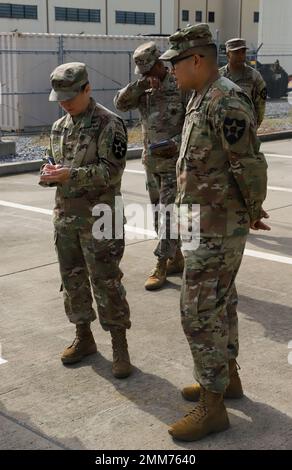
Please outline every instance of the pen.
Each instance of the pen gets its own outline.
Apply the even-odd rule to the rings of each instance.
[[[52,165],[55,165],[55,161],[53,157],[49,156],[47,158],[49,163]]]

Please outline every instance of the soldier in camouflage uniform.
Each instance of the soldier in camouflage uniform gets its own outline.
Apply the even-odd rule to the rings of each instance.
[[[264,118],[266,105],[267,91],[266,85],[260,73],[252,67],[246,64],[246,52],[247,48],[245,39],[235,38],[236,39],[231,39],[226,42],[226,49],[228,60],[228,64],[220,69],[220,74],[236,83],[249,97],[253,102],[256,114],[257,124],[259,128]]]
[[[196,91],[187,108],[179,159],[177,163],[178,189],[177,206],[200,204],[200,242],[198,250],[184,250],[185,266],[181,296],[181,315],[182,325],[192,353],[197,384],[183,390],[183,397],[199,402],[195,409],[171,427],[169,431],[174,438],[187,441],[197,440],[213,432],[218,432],[230,427],[222,396],[237,397],[243,394],[236,366],[236,357],[238,353],[237,311],[228,309],[228,304],[236,299],[235,279],[240,266],[249,229],[270,229],[262,221],[262,204],[266,196],[267,178],[265,157],[259,150],[260,145],[256,135],[256,124],[252,104],[248,96],[236,85],[226,78],[220,77],[217,66],[217,51],[207,23],[188,27],[170,37],[170,48],[160,59],[171,61],[179,88],[187,90],[192,89]]]
[[[119,378],[127,377],[131,373],[131,368],[126,339],[126,329],[131,328],[129,308],[121,281],[123,274],[119,267],[124,252],[123,213],[115,213],[115,198],[120,196],[121,179],[124,171],[127,146],[127,132],[123,122],[119,117],[94,101],[90,96],[91,91],[85,64],[76,62],[59,65],[51,75],[52,90],[49,101],[58,101],[67,114],[53,124],[47,158],[48,162],[41,169],[40,184],[44,186],[57,186],[54,214],[55,244],[61,273],[65,310],[69,320],[76,325],[76,337],[71,346],[65,349],[61,359],[64,364],[70,364],[80,361],[83,357],[96,352],[97,348],[89,325],[96,319],[96,314],[92,306],[92,291],[97,304],[100,323],[103,329],[111,332],[113,348],[113,374]],[[94,207],[97,215],[99,208],[109,208],[113,228],[117,217],[122,217],[121,229],[110,235],[92,236],[96,219],[91,211]]]
[[[154,211],[154,216],[162,217],[162,223],[159,232],[159,242],[154,252],[158,260],[155,268],[145,283],[145,289],[152,290],[160,288],[166,281],[166,275],[172,273],[183,271],[183,258],[180,248],[180,240],[172,239],[169,233],[170,216],[172,212],[159,211],[159,207],[173,205],[175,200],[177,188],[176,175],[176,163],[181,142],[181,135],[185,114],[186,94],[178,90],[174,78],[158,58],[161,54],[154,41],[140,46],[135,51],[133,56],[136,64],[136,74],[141,74],[141,78],[134,82],[129,84],[117,93],[114,102],[117,109],[124,112],[133,109],[138,109],[140,114],[142,126],[144,146],[142,160],[145,167],[147,186],[151,202],[158,210]],[[158,231],[157,223],[155,229]]]

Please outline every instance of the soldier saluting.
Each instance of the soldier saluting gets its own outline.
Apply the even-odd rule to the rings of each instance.
[[[140,74],[140,78],[119,91],[115,97],[114,102],[117,109],[124,112],[134,108],[139,110],[142,127],[144,147],[142,157],[142,161],[145,167],[147,187],[152,205],[156,206],[159,220],[161,215],[163,219],[160,231],[157,223],[155,228],[159,235],[159,242],[154,252],[157,259],[157,264],[144,285],[147,290],[154,290],[160,288],[166,281],[167,274],[183,272],[183,258],[180,248],[180,241],[171,237],[170,230],[171,211],[163,211],[168,206],[170,210],[175,201],[177,188],[176,173],[176,166],[181,140],[181,134],[184,120],[187,101],[187,97],[185,93],[178,89],[174,77],[159,58],[161,54],[154,41],[140,45],[134,52],[133,57],[136,64],[136,73]]]
[[[127,133],[123,120],[93,100],[85,63],[74,62],[60,65],[51,74],[52,89],[49,101],[58,101],[67,114],[53,124],[48,152],[48,159],[51,163],[45,164],[41,171],[40,184],[44,186],[57,186],[54,212],[55,244],[58,257],[63,290],[65,311],[70,322],[76,325],[76,336],[73,342],[63,353],[61,359],[64,364],[76,363],[97,350],[90,326],[97,316],[92,306],[92,289],[97,305],[100,323],[103,329],[111,333],[113,349],[113,374],[119,378],[127,377],[131,372],[126,336],[126,329],[130,328],[130,314],[125,292],[121,281],[123,274],[119,267],[125,244],[122,224],[121,233],[114,233],[112,237],[94,237],[93,232],[93,225],[96,220],[92,215],[93,206],[105,205],[111,209],[113,227],[115,222],[115,198],[120,195],[121,180],[126,162],[127,140]]]

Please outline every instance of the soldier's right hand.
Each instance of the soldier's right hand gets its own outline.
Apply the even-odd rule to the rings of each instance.
[[[48,174],[55,169],[55,166],[51,164],[45,164],[43,168],[42,167],[41,175]]]
[[[43,167],[42,172],[42,174],[48,175],[49,174],[53,171],[62,167],[63,166],[59,164],[57,165],[47,164]]]

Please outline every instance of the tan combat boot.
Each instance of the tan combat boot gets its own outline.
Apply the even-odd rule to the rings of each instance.
[[[229,377],[230,381],[228,386],[224,394],[224,398],[238,399],[243,397],[243,391],[241,382],[240,378],[238,374],[238,369],[241,369],[234,358],[229,361]],[[183,398],[189,401],[193,401],[195,402],[199,400],[200,394],[200,384],[195,384],[187,387],[183,388],[182,393]]]
[[[69,347],[65,349],[61,357],[61,361],[65,364],[73,364],[81,361],[84,357],[97,352],[97,348],[90,327],[90,323],[86,323],[82,324],[76,324],[76,336],[73,342]]]
[[[212,433],[220,432],[228,429],[230,425],[227,413],[223,400],[223,394],[211,392],[201,387],[200,400],[196,407],[182,419],[171,426],[168,433],[175,439],[183,441],[196,441]]]
[[[167,274],[171,274],[182,273],[184,269],[184,258],[183,256],[180,248],[178,248],[174,259],[169,259],[167,263]]]
[[[111,330],[113,357],[112,374],[117,378],[125,378],[129,376],[132,371],[132,367],[130,361],[126,336],[126,329],[118,329],[116,330]]]
[[[148,290],[154,290],[158,289],[164,285],[166,281],[167,260],[158,260],[157,264],[155,268],[150,275],[145,284],[145,289]]]

